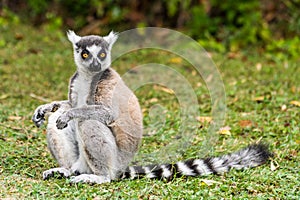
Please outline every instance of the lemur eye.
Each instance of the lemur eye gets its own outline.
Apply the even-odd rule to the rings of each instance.
[[[82,58],[85,59],[89,57],[89,52],[87,50],[83,50],[81,54]]]
[[[99,57],[102,62],[106,57],[107,55],[104,49],[101,49],[99,53],[98,54],[98,59]]]
[[[101,52],[99,56],[102,58],[104,58],[106,55],[106,53],[102,52],[102,54]]]
[[[82,54],[83,59],[84,58],[87,58],[89,56],[87,55],[89,54],[86,53]]]

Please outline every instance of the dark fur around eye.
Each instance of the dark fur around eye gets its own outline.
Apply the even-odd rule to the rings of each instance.
[[[88,50],[84,49],[81,53],[81,56],[83,59],[87,59],[89,56],[90,52]]]
[[[99,51],[98,56],[100,60],[104,60],[105,59],[107,54],[105,50],[103,49]]]

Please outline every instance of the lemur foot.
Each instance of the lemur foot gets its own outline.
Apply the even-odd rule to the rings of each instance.
[[[71,183],[82,183],[97,184],[101,184],[110,182],[112,180],[108,177],[104,176],[100,176],[93,174],[82,174],[78,176],[72,176],[70,180]]]
[[[70,170],[69,170],[65,168],[53,168],[48,170],[47,170],[43,172],[43,179],[45,180],[55,176],[58,175],[57,177],[60,178],[66,178],[71,176],[71,174]]]

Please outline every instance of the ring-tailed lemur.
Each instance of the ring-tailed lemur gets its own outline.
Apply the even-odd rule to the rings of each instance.
[[[66,177],[72,176],[71,182],[105,183],[120,178],[134,178],[141,177],[170,179],[176,176],[194,176],[226,172],[233,168],[240,169],[258,166],[266,162],[271,155],[266,146],[262,144],[251,145],[235,153],[213,158],[201,159],[194,159],[173,164],[168,164],[148,166],[132,166],[128,167],[138,149],[142,136],[143,127],[141,110],[137,99],[133,93],[124,83],[116,71],[110,68],[111,60],[111,49],[118,36],[112,32],[105,37],[91,35],[82,37],[77,35],[72,31],[68,31],[67,37],[73,45],[75,62],[77,70],[70,80],[69,89],[69,98],[65,101],[57,101],[39,106],[35,111],[32,119],[38,128],[42,125],[47,113],[51,113],[48,120],[47,131],[47,142],[51,153],[58,163],[60,167],[47,170],[43,174],[43,178],[46,179],[57,174]]]

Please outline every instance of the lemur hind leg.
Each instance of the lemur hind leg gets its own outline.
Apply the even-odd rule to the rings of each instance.
[[[49,116],[47,128],[47,139],[48,147],[52,155],[57,161],[59,165],[59,168],[54,168],[47,170],[43,172],[43,179],[47,179],[57,174],[63,177],[68,177],[72,174],[70,168],[75,163],[78,158],[78,145],[76,137],[75,128],[75,123],[73,120],[69,122],[67,127],[61,130],[57,129],[56,125],[56,121],[59,116],[68,108],[62,107],[55,112]]]
[[[120,169],[120,163],[118,163],[118,159],[119,153],[115,138],[111,130],[107,126],[100,122],[95,120],[86,120],[78,123],[79,131],[80,143],[82,143],[78,145],[82,148],[83,155],[82,155],[89,168],[92,171],[89,173],[84,173],[78,176],[72,177],[71,182],[77,183],[78,182],[84,182],[101,184],[102,183],[109,182],[114,179],[115,179],[117,174]]]

